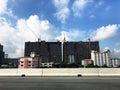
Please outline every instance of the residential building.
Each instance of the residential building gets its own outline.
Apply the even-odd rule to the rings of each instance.
[[[63,54],[62,51],[62,43],[58,41],[59,42],[52,42],[40,41],[38,42],[25,42],[25,52],[24,56],[27,57],[29,57],[31,52],[35,52],[35,54],[40,56],[41,62],[42,63],[49,62],[53,62],[55,64],[59,64],[63,63],[68,64],[73,63],[81,65],[81,60],[88,58],[90,59],[91,58],[91,54],[89,50],[89,46],[91,49],[92,50],[94,50],[99,52],[99,43],[98,41],[86,42],[81,41],[75,42],[67,42],[67,41],[63,43]],[[63,62],[62,59],[62,53],[63,55]]]
[[[90,59],[83,59],[82,61],[82,65],[85,67],[88,65],[93,63],[94,62]]]
[[[21,57],[18,62],[19,62],[18,68],[36,68],[40,66],[40,61],[38,64],[39,57],[35,57],[34,53],[32,52],[30,56],[31,57]]]
[[[109,67],[113,66],[112,65],[112,63],[110,57],[110,50],[107,50],[103,52],[100,52],[92,50],[91,53],[91,59],[93,60],[94,64],[94,65],[101,66],[105,65]]]
[[[30,57],[23,57],[19,59],[19,64],[18,68],[37,68],[38,66],[38,60],[34,58]]]
[[[111,58],[112,66],[115,67],[120,67],[120,59],[118,58]]]

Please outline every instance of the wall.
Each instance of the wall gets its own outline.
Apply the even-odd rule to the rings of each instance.
[[[58,68],[60,69],[56,68],[45,68],[43,69],[0,69],[0,76],[22,76],[20,75],[25,74],[27,76],[78,76],[76,75],[81,74],[83,76],[120,76],[120,68],[68,68],[70,69],[66,68]]]

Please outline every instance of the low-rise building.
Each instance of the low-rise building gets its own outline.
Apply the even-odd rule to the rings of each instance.
[[[82,61],[82,65],[85,67],[88,65],[93,63],[94,62],[90,59],[83,59]]]
[[[32,52],[30,56],[31,57],[21,57],[19,60],[19,64],[18,68],[35,68],[40,67],[40,59],[39,61],[40,58],[36,56],[35,58],[35,54]]]
[[[41,67],[46,67],[48,68],[51,67],[49,68],[53,67],[53,62],[47,62],[45,63],[41,63]]]
[[[10,58],[6,57],[8,58],[4,58],[4,62],[2,66],[3,66],[7,65],[9,69],[10,68],[17,68],[18,66],[18,58]]]
[[[36,58],[28,57],[23,57],[19,59],[19,64],[18,68],[34,68],[38,67],[38,60]]]

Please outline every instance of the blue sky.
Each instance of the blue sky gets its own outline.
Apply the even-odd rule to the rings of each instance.
[[[99,41],[101,50],[103,50],[107,48],[110,48],[112,56],[120,58],[120,15],[119,11],[120,5],[120,0],[68,0],[0,0],[0,43],[5,46],[4,47],[4,51],[10,55],[10,57],[18,57],[23,56],[24,50],[24,42],[29,41],[37,41],[38,36],[39,38],[40,36],[42,40],[51,41],[62,40],[64,36],[65,36],[68,41],[85,41],[89,38],[93,41]]]

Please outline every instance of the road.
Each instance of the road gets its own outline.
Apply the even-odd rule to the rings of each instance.
[[[120,77],[0,77],[0,90],[120,90]]]

